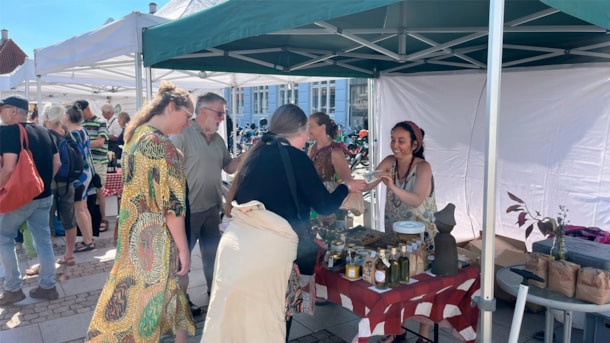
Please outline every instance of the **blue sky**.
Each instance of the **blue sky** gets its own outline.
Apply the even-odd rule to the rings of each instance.
[[[118,19],[134,11],[149,13],[149,2],[157,2],[157,9],[162,7],[170,0],[50,0],[0,0],[0,29],[7,29],[9,37],[16,42],[19,46],[30,58],[34,57],[34,49],[45,47],[102,26],[109,18]]]

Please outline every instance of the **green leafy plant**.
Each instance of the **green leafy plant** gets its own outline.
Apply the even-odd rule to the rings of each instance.
[[[558,213],[556,218],[544,216],[537,210],[534,215],[529,209],[524,201],[510,192],[507,192],[510,199],[517,202],[506,209],[506,213],[517,212],[518,215],[516,224],[520,227],[526,227],[525,234],[526,239],[530,236],[535,226],[545,236],[552,234],[556,235],[560,230],[564,230],[568,222],[567,219],[567,215],[568,209],[563,205],[558,206],[560,210]]]

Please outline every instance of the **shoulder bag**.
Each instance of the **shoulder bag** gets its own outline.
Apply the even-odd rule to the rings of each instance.
[[[297,249],[297,258],[295,262],[299,268],[301,274],[311,275],[315,273],[316,269],[320,264],[319,262],[322,257],[322,250],[320,245],[315,242],[313,233],[309,227],[304,230],[294,230],[298,232],[299,239]],[[296,184],[293,167],[285,147],[278,143],[278,146],[287,176],[290,190],[293,200],[297,210],[297,215],[300,223],[301,219],[300,214],[300,209],[296,195]]]
[[[44,183],[38,172],[34,163],[31,151],[29,149],[29,141],[27,133],[25,129],[21,124],[17,124],[20,130],[20,136],[21,148],[16,165],[8,181],[0,191],[0,213],[7,213],[15,210],[27,204],[44,191]]]

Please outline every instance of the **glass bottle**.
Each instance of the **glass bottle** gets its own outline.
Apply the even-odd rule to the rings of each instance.
[[[388,288],[389,282],[390,266],[389,262],[385,253],[385,249],[379,249],[379,253],[377,259],[375,263],[375,270],[374,275],[375,283],[375,287],[382,290]]]
[[[401,247],[401,255],[399,259],[400,269],[400,282],[403,283],[407,283],[408,285],[410,278],[410,271],[409,254],[408,250],[411,248],[404,245],[402,246]]]
[[[390,265],[390,274],[389,281],[390,279],[389,286],[392,287],[396,287],[399,285],[400,281],[400,265],[397,256],[397,249],[398,248],[394,247],[391,249],[391,253],[389,261]]]
[[[559,226],[553,239],[553,244],[550,251],[550,255],[556,260],[566,260],[567,252],[565,230],[563,226]]]

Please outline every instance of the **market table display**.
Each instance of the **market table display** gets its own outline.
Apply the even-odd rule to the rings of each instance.
[[[103,189],[103,194],[107,197],[115,195],[120,198],[123,190],[122,169],[118,168],[116,173],[108,173],[106,183]]]
[[[541,288],[534,286],[529,286],[529,290],[526,301],[546,307],[545,336],[545,343],[551,343],[553,340],[553,331],[554,317],[552,311],[554,309],[562,311],[564,315],[564,328],[563,343],[571,342],[572,316],[573,311],[588,312],[592,312],[596,313],[610,311],[610,304],[599,305],[583,301],[576,298],[568,297],[558,293],[551,291],[546,288]],[[497,272],[496,279],[499,286],[505,291],[512,295],[517,296],[522,277],[510,271],[510,268],[516,268],[523,269],[524,265],[517,265],[502,268]]]
[[[371,284],[360,279],[355,281],[345,278],[342,272],[335,272],[324,269],[316,274],[316,295],[348,309],[364,318],[359,322],[358,337],[358,342],[366,342],[370,336],[400,334],[402,330],[402,323],[407,319],[413,317],[453,328],[453,333],[468,342],[474,342],[476,338],[477,326],[479,313],[478,308],[471,306],[472,297],[477,294],[480,286],[480,272],[477,267],[469,266],[461,269],[456,276],[450,277],[433,276],[427,273],[411,276],[416,282],[383,291],[373,290]]]

